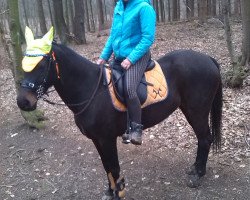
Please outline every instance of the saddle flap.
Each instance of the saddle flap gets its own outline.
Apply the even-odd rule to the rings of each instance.
[[[149,105],[162,101],[167,98],[168,92],[168,88],[167,84],[166,79],[159,64],[155,61],[154,60],[155,66],[153,70],[147,71],[145,72],[145,76],[138,88],[137,93],[138,91],[138,98],[142,97],[146,99],[144,103],[142,103],[142,108],[143,108]],[[126,108],[124,103],[119,99],[118,98],[117,91],[120,91],[121,95],[119,96],[123,97],[123,84],[121,80],[123,79],[119,71],[123,71],[123,70],[119,65],[118,71],[118,73],[116,69],[113,82],[118,82],[114,85],[120,85],[117,87],[113,87],[112,81],[111,76],[111,70],[110,66],[106,66],[106,70],[104,70],[104,74],[106,78],[106,83],[108,84],[109,92],[112,102],[115,108],[119,111],[126,111]],[[118,88],[120,89],[115,89]],[[114,91],[117,90],[116,92]],[[142,93],[140,92],[143,91]],[[143,92],[146,91],[145,93]]]
[[[111,66],[111,80],[114,88],[115,94],[119,101],[120,101],[125,104],[124,89],[124,77],[126,72],[127,71],[120,66],[120,62],[113,62],[113,63]],[[145,75],[143,75],[142,79],[137,89],[137,94],[141,104],[142,104],[146,101],[147,95],[147,83],[145,77]],[[151,67],[153,66],[151,63]]]

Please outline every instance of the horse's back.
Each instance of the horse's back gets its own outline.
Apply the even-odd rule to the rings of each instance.
[[[167,54],[158,60],[166,76],[167,82],[169,86],[170,93],[174,93],[174,94],[179,96],[181,100],[181,104],[191,104],[195,106],[199,106],[210,105],[212,102],[220,83],[220,73],[219,66],[216,61],[209,56],[192,50],[178,50]]]
[[[218,66],[217,68],[216,64],[210,56],[191,50],[177,50],[167,54],[158,60],[158,62],[162,65],[163,69],[168,71],[175,70],[182,70],[179,72],[184,73],[194,73],[203,74],[208,72],[215,73],[219,74]],[[173,67],[177,67],[175,68],[173,70]]]
[[[158,60],[167,78],[168,82],[170,81],[175,82],[181,84],[186,84],[191,85],[196,83],[203,84],[208,84],[207,82],[215,81],[217,82],[220,78],[220,71],[217,64],[215,60],[213,60],[210,56],[191,50],[176,50],[164,56]]]

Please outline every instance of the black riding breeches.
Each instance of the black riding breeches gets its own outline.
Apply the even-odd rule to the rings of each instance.
[[[148,64],[148,62],[151,58],[151,54],[152,53],[148,52],[140,59],[126,71],[124,79],[125,83],[125,91],[124,91],[126,99],[129,98],[129,99],[136,98],[137,96],[137,89],[140,82]]]
[[[151,54],[152,53],[148,52],[146,54],[127,70],[124,77],[125,83],[124,91],[127,107],[128,112],[130,120],[139,124],[141,124],[141,106],[140,101],[137,95],[137,89],[140,82],[145,71],[149,61],[151,58]]]

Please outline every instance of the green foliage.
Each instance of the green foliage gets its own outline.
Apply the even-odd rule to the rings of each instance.
[[[45,125],[46,120],[47,120],[49,119],[44,116],[44,112],[39,110],[35,110],[30,112],[22,111],[21,110],[21,114],[25,120],[26,120],[28,125],[33,128],[40,129],[41,129],[45,128],[46,124]]]

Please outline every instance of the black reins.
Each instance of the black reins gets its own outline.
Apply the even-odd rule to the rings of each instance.
[[[103,71],[103,65],[100,66],[100,71],[98,81],[96,86],[89,100],[85,100],[84,102],[80,103],[82,105],[87,101],[88,101],[87,103],[82,110],[76,113],[73,114],[76,116],[77,116],[81,114],[86,110],[93,100],[96,94],[98,89],[101,82]],[[78,106],[79,104],[66,104],[69,106]]]

